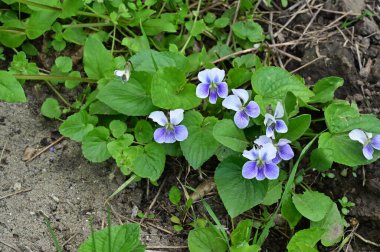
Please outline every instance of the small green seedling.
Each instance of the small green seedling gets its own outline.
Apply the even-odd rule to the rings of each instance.
[[[347,197],[345,196],[340,199],[338,199],[338,201],[340,204],[342,208],[341,209],[342,214],[344,215],[348,215],[349,211],[350,213],[350,208],[354,207],[355,205],[355,203],[349,201]]]

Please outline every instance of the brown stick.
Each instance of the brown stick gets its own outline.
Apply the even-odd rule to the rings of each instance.
[[[165,177],[161,184],[161,185],[158,191],[153,200],[144,214],[143,218],[141,219],[140,224],[145,220],[145,216],[147,216],[150,211],[153,207],[157,200],[159,195],[160,195],[161,192],[163,187],[165,184],[167,177]]]
[[[21,251],[12,245],[9,244],[1,240],[0,239],[0,243],[1,243],[10,248],[18,252],[22,252]]]
[[[19,194],[26,192],[28,192],[32,190],[32,188],[28,188],[28,189],[21,190],[16,192],[5,195],[0,197],[0,200],[2,200],[9,197]]]
[[[321,6],[313,16],[306,27],[303,32],[299,38],[300,39],[304,38],[303,37],[306,33],[314,21],[315,19],[318,15],[321,10],[322,7]],[[292,48],[293,48],[296,46],[294,45]]]
[[[0,155],[0,162],[1,164],[1,160],[2,160],[5,149],[8,142],[8,140],[7,140],[4,145]]]
[[[237,5],[235,13],[233,20],[233,21],[230,27],[231,27],[228,35],[227,42],[226,41],[227,46],[230,44],[232,36],[232,25],[236,22],[240,7],[240,0],[238,0],[237,3]]]
[[[40,155],[46,151],[51,147],[55,145],[64,139],[64,136],[62,136],[56,140],[49,145],[47,146],[37,153],[32,157],[28,160],[25,162],[29,162],[33,160]]]
[[[380,244],[378,244],[369,240],[366,239],[362,236],[357,233],[354,233],[354,235],[364,242],[371,245],[378,247],[380,247]]]
[[[290,72],[293,73],[298,72],[300,70],[312,64],[318,60],[326,57],[327,56],[323,56],[316,58],[313,60],[307,63],[296,69]]]

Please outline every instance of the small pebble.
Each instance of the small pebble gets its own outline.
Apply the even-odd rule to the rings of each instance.
[[[137,216],[139,210],[137,206],[135,205],[133,205],[131,216],[132,220],[133,219]]]
[[[363,95],[357,93],[355,94],[354,94],[353,98],[354,100],[359,102],[363,101],[364,98]]]
[[[59,201],[59,198],[53,195],[51,195],[51,197],[55,202],[59,203],[60,199]]]
[[[16,182],[13,187],[14,190],[17,191],[21,190],[22,187],[21,184],[22,183]]]

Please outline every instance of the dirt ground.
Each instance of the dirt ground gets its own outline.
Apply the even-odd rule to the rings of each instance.
[[[42,86],[41,90],[37,90],[34,83],[26,83],[29,103],[23,104],[0,104],[0,252],[17,251],[49,252],[55,250],[43,218],[48,217],[65,251],[74,251],[90,232],[90,219],[94,219],[94,228],[103,227],[106,215],[104,203],[107,197],[121,185],[126,178],[119,174],[112,163],[93,164],[83,159],[79,144],[65,139],[29,163],[22,161],[26,147],[38,149],[48,145],[60,137],[57,131],[59,123],[44,119],[39,113],[39,107],[49,91]],[[275,39],[274,43],[281,43],[314,37],[304,43],[280,49],[300,59],[290,61],[288,56],[273,49],[274,62],[302,76],[310,85],[319,79],[331,75],[340,76],[345,79],[345,86],[339,89],[337,94],[339,98],[357,102],[362,113],[374,113],[380,117],[380,64],[379,1],[360,1],[341,0],[337,1],[324,1],[322,7],[298,14],[288,26],[280,31]],[[314,172],[309,174],[304,178],[311,187],[320,190],[336,200],[344,196],[356,204],[346,219],[355,225],[348,228],[346,235],[350,234],[355,226],[355,232],[366,239],[380,244],[380,161],[370,166],[358,167],[355,171],[358,176],[353,177],[353,170],[337,165],[333,167],[334,179],[323,177]],[[179,185],[176,177],[184,166],[183,160],[171,160],[160,183],[166,179],[152,212],[156,215],[154,219],[145,220],[142,229],[142,238],[149,248],[164,251],[181,251],[186,242],[186,233],[175,233],[168,218],[177,211],[168,203],[167,194],[171,185]],[[135,215],[138,210],[145,211],[159,190],[159,187],[147,186],[147,182],[143,181],[131,185],[112,201],[112,219],[115,224],[127,221],[141,221]],[[372,9],[378,16],[362,18],[346,29],[323,30],[342,16],[349,10],[355,13],[360,13],[365,9]],[[261,24],[268,25],[265,30],[272,28],[275,34],[295,14],[295,10],[275,13],[270,28],[268,16],[262,17]],[[269,251],[285,251],[287,238],[274,229],[264,247]],[[346,251],[380,251],[380,249],[365,242],[354,234]],[[207,199],[223,223],[228,223],[227,216],[216,194],[211,194]],[[195,187],[201,180],[198,173],[193,171],[189,175],[182,172],[181,181],[192,181]],[[0,69],[8,68],[3,62]],[[321,1],[313,1],[315,7]],[[205,168],[206,175],[213,176]],[[358,16],[345,16],[352,19]]]
[[[122,182],[123,177],[117,173],[114,179],[109,178],[113,171],[112,164],[106,163],[98,165],[89,163],[82,157],[79,144],[65,140],[54,146],[54,149],[45,152],[31,162],[23,162],[24,151],[26,147],[40,148],[52,142],[56,135],[57,124],[48,121],[32,112],[29,104],[8,104],[0,103],[0,132],[2,161],[0,167],[0,251],[55,251],[55,250],[43,218],[48,217],[61,243],[65,243],[65,251],[76,251],[79,245],[88,235],[90,231],[89,219],[93,218],[95,228],[99,228],[104,220],[105,216],[104,200],[113,193]],[[112,202],[113,210],[126,218],[131,218],[132,213],[143,206],[144,191],[135,184],[127,188],[127,192]],[[147,244],[154,246],[173,245],[169,235],[148,226],[144,231],[142,237]],[[168,223],[161,223],[162,228],[168,228]],[[113,215],[114,223],[118,224],[118,218]],[[17,249],[12,250],[5,243]],[[29,94],[28,99],[34,99]]]

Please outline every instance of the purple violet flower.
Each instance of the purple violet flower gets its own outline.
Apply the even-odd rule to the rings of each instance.
[[[209,96],[209,100],[211,104],[215,104],[218,96],[222,98],[226,98],[228,94],[228,86],[226,82],[222,82],[225,76],[225,71],[217,68],[210,69],[206,69],[198,73],[198,78],[201,82],[196,88],[196,96],[203,99]]]
[[[183,116],[184,110],[182,109],[178,109],[169,111],[170,119],[169,121],[162,111],[158,111],[152,112],[148,117],[163,127],[156,129],[154,133],[154,140],[158,143],[173,143],[177,141],[184,141],[188,136],[188,132],[187,128],[183,125],[178,124],[183,120]]]
[[[272,180],[278,178],[279,174],[279,167],[274,163],[272,161],[276,156],[277,149],[272,144],[265,144],[259,148],[254,148],[248,151],[246,149],[243,153],[243,156],[250,160],[244,164],[242,172],[242,176],[247,179],[251,179],[255,178],[260,181],[266,178]]]
[[[380,135],[375,135],[374,137],[372,133],[365,132],[359,129],[353,129],[349,134],[350,139],[356,141],[360,142],[363,146],[363,147],[362,151],[364,156],[367,160],[371,160],[373,157],[374,149],[379,150],[380,150]]]
[[[234,121],[238,128],[242,129],[248,127],[250,117],[254,118],[258,117],[260,113],[260,109],[258,105],[255,101],[251,101],[247,104],[249,97],[248,92],[244,89],[232,89],[233,95],[229,95],[228,97],[223,100],[222,104],[225,108],[230,109],[236,111],[234,118]]]
[[[266,131],[266,136],[274,139],[275,137],[275,131],[279,133],[286,133],[288,130],[287,126],[283,120],[278,120],[278,119],[283,117],[284,115],[284,110],[283,106],[280,101],[279,103],[278,101],[274,115],[272,115],[268,113],[265,114],[264,124],[267,126]]]
[[[280,163],[281,160],[289,160],[293,158],[294,157],[294,153],[290,145],[288,144],[292,142],[286,139],[280,139],[277,143],[273,143],[272,139],[264,135],[263,135],[254,141],[254,143],[258,145],[259,147],[269,143],[269,144],[273,144],[277,151],[276,156],[272,161],[272,162],[276,164]]]

